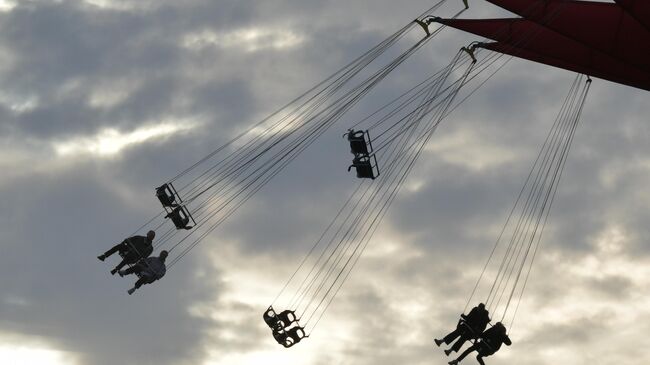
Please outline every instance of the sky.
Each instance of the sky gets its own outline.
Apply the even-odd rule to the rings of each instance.
[[[0,0],[0,267],[0,358],[5,364],[74,365],[132,364],[346,364],[445,364],[448,360],[432,341],[452,330],[574,77],[571,72],[514,59],[441,124],[361,260],[312,336],[289,350],[276,345],[261,318],[263,312],[357,183],[345,170],[350,160],[341,135],[355,117],[363,116],[448,63],[459,47],[477,39],[448,28],[400,67],[347,116],[161,279],[130,296],[131,279],[110,276],[116,257],[101,263],[95,257],[127,236],[159,209],[152,189],[384,39],[433,4],[429,1],[205,0]],[[645,189],[650,178],[649,107],[647,92],[595,78],[518,317],[510,332],[513,344],[487,360],[488,364],[637,364],[649,362],[650,307],[647,291],[650,280],[650,193]],[[472,1],[465,18],[501,16],[507,13],[483,1]],[[450,16],[461,6],[450,0],[439,15]]]

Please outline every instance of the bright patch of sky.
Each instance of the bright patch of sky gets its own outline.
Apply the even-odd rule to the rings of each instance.
[[[111,108],[123,102],[136,90],[139,85],[131,80],[119,80],[115,81],[109,81],[101,83],[88,97],[88,101],[89,105],[95,108]]]
[[[123,11],[128,11],[146,6],[148,2],[130,2],[110,0],[83,0],[86,4],[97,7],[104,10]]]
[[[55,350],[43,348],[24,346],[0,345],[0,358],[4,364],[29,365],[72,365],[76,363],[69,355],[63,352]]]
[[[447,163],[464,167],[470,170],[479,171],[491,168],[496,168],[504,164],[514,161],[517,157],[516,152],[504,146],[491,143],[476,132],[472,130],[461,130],[449,135],[441,136],[436,142],[427,146],[427,150],[432,151]]]
[[[200,50],[209,47],[234,48],[241,48],[248,52],[252,52],[267,49],[283,49],[295,47],[304,42],[304,37],[290,30],[286,29],[252,28],[247,28],[227,32],[219,33],[207,30],[186,35],[183,40],[184,47],[194,50]]]
[[[38,105],[38,98],[35,96],[31,96],[21,97],[0,92],[0,105],[5,105],[7,108],[16,113],[21,113],[30,111],[35,109]]]
[[[54,148],[58,156],[85,155],[93,155],[103,157],[108,157],[116,155],[126,148],[139,144],[151,141],[158,138],[168,137],[176,133],[187,131],[195,127],[197,123],[189,121],[178,121],[146,126],[145,126],[129,132],[123,132],[116,129],[105,129],[92,136],[83,136],[60,142],[54,143]]]
[[[16,2],[12,0],[0,0],[0,12],[8,12],[12,10],[16,5]]]

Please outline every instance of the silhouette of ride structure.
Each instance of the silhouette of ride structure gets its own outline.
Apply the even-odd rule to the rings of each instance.
[[[196,224],[193,217],[185,205],[171,182],[170,182],[156,188],[156,196],[164,208],[166,213],[165,218],[171,219],[177,230],[191,230]],[[189,225],[191,220],[193,224],[192,226]]]
[[[357,131],[350,129],[345,135],[350,145],[350,150],[354,157],[352,163],[348,168],[348,172],[354,167],[356,170],[356,176],[359,178],[363,178],[374,179],[378,177],[379,173],[376,156],[373,152],[372,145],[368,131]]]
[[[270,329],[271,329],[273,337],[278,343],[286,348],[292,347],[303,339],[309,337],[305,332],[304,328],[300,326],[299,319],[295,316],[295,311],[287,310],[277,313],[271,305],[263,314],[263,319]]]

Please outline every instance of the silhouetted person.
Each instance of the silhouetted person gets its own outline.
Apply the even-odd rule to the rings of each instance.
[[[152,243],[156,233],[151,229],[146,236],[135,236],[128,238],[97,257],[100,261],[104,261],[108,257],[119,251],[119,252],[123,259],[111,272],[112,276],[127,264],[135,264],[141,259],[147,258],[153,251]]]
[[[133,288],[128,290],[129,295],[130,295],[141,286],[145,284],[150,284],[157,280],[161,279],[165,275],[166,271],[165,261],[168,255],[168,251],[161,251],[160,256],[158,257],[149,257],[139,262],[135,265],[125,270],[119,272],[120,276],[136,273],[139,277]]]
[[[452,351],[457,352],[467,340],[478,338],[483,332],[490,321],[489,314],[483,303],[481,303],[471,310],[468,315],[462,314],[455,330],[450,333],[441,340],[437,339],[434,340],[437,346],[439,346],[443,343],[448,345],[458,338],[458,341],[452,345],[451,349],[445,350],[445,354],[449,355]]]
[[[477,342],[466,350],[455,360],[450,361],[448,365],[456,365],[472,352],[477,351],[478,352],[477,359],[480,365],[486,365],[483,361],[483,357],[490,356],[497,352],[504,343],[509,347],[511,344],[511,340],[507,335],[505,326],[500,321],[491,328],[485,331]]]

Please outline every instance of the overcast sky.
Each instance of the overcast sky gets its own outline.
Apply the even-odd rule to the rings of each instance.
[[[363,257],[311,338],[288,350],[275,344],[260,316],[356,184],[356,179],[345,171],[351,157],[341,137],[351,119],[341,121],[158,282],[127,296],[132,280],[109,275],[116,256],[102,263],[94,257],[122,239],[159,210],[152,189],[388,36],[433,4],[429,1],[351,0],[182,0],[0,0],[0,301],[0,360],[3,364],[76,365],[140,364],[307,365],[445,364],[448,360],[431,341],[452,329],[572,81],[573,73],[514,59],[441,125]],[[595,79],[533,272],[511,336],[514,343],[486,361],[490,364],[556,365],[643,364],[649,361],[650,300],[647,291],[650,284],[650,192],[650,145],[648,92]],[[448,29],[395,71],[352,115],[362,116],[449,62],[458,48],[477,38]],[[473,0],[467,18],[498,16],[505,13],[484,1]],[[439,15],[451,16],[461,6],[450,0]]]

